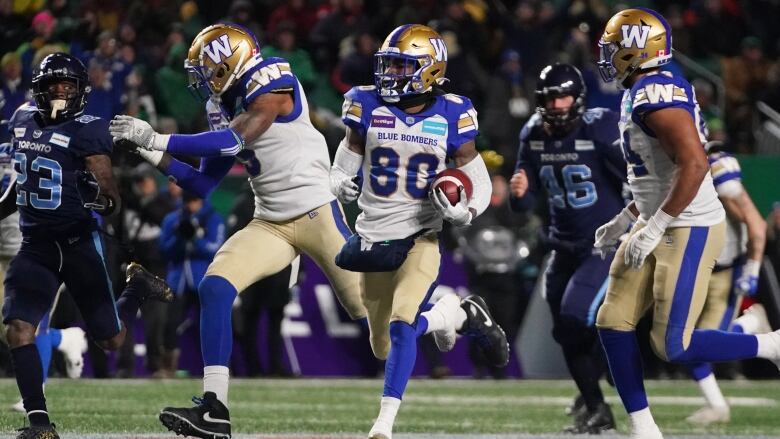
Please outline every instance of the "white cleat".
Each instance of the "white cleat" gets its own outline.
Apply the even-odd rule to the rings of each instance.
[[[62,339],[60,344],[57,349],[63,353],[66,361],[66,368],[68,377],[73,378],[79,378],[82,373],[84,364],[83,361],[83,355],[87,350],[88,347],[85,332],[79,327],[66,328],[61,330]]]
[[[22,399],[19,400],[19,401],[12,405],[11,406],[11,410],[16,412],[25,413],[26,413]]]
[[[369,432],[368,439],[392,439],[392,425],[383,420],[377,419]]]
[[[634,430],[631,432],[630,439],[663,439],[663,435],[656,425],[653,429],[644,429],[640,431]]]
[[[693,424],[701,426],[708,426],[714,424],[730,423],[730,411],[729,407],[703,407],[698,410],[685,419],[686,421]]]
[[[437,310],[445,317],[447,324],[447,329],[432,332],[438,349],[442,352],[447,352],[453,349],[455,345],[457,337],[456,330],[454,326],[455,313],[460,309],[461,299],[455,294],[444,294],[433,306],[431,311]]]

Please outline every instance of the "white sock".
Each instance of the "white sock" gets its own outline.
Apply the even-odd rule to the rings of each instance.
[[[204,366],[203,386],[204,392],[214,392],[219,400],[227,407],[228,403],[229,373],[229,368],[225,366]]]
[[[743,333],[750,334],[755,334],[757,331],[759,326],[759,322],[756,316],[752,314],[747,313],[734,320],[733,324],[739,325],[743,329]]]
[[[629,415],[634,431],[641,431],[654,430],[658,428],[650,411],[649,406],[643,409],[635,412],[629,413]]]
[[[778,334],[773,332],[765,334],[757,334],[753,336],[756,337],[758,347],[756,356],[759,358],[774,360],[778,359],[778,344],[777,340]]]
[[[698,383],[703,395],[710,407],[717,408],[728,408],[728,405],[714,376],[712,373],[706,377],[698,381]]]
[[[381,422],[380,421],[392,426],[394,423],[395,418],[400,407],[401,400],[393,397],[383,396],[381,399],[380,408],[380,412],[377,418],[377,422]]]
[[[421,313],[421,316],[425,317],[428,323],[427,330],[426,328],[425,335],[436,331],[442,330],[447,328],[447,321],[443,313],[433,307],[431,310]]]

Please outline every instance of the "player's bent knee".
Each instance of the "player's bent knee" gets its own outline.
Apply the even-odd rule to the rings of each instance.
[[[220,276],[212,275],[206,275],[201,281],[198,287],[198,293],[200,300],[201,306],[208,306],[214,304],[229,302],[231,308],[237,294],[236,288],[226,279]]]
[[[30,323],[18,319],[9,321],[6,325],[6,335],[10,348],[14,348],[34,343],[35,341],[35,332],[36,330],[35,326]]]
[[[588,325],[588,322],[575,316],[569,315],[561,315],[553,329],[553,338],[562,346],[582,347],[584,349],[590,349],[593,343],[596,339],[596,332],[594,327]]]
[[[621,331],[634,331],[636,327],[625,320],[623,312],[622,314],[618,308],[605,303],[599,309],[596,320],[596,327],[599,329],[605,329]]]
[[[374,335],[373,333],[370,338],[370,343],[372,351],[375,357],[380,360],[385,360],[389,354],[390,346],[390,339],[388,334]]]

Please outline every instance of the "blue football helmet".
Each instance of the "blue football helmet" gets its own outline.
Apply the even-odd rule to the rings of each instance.
[[[536,110],[541,116],[543,120],[551,129],[554,133],[561,134],[568,132],[575,122],[580,119],[585,110],[586,92],[586,87],[580,71],[575,67],[569,64],[561,64],[557,63],[548,66],[543,69],[537,82],[535,94],[536,100]],[[575,99],[568,111],[564,113],[548,111],[546,107],[547,102],[561,96],[571,96]]]
[[[86,68],[82,62],[69,54],[58,52],[46,56],[34,70],[32,80],[32,94],[38,109],[48,120],[56,121],[74,118],[82,113],[87,101],[87,95],[90,90],[88,73]],[[64,99],[59,99],[51,93],[50,86],[63,81],[71,82],[74,86],[74,91],[68,92]]]

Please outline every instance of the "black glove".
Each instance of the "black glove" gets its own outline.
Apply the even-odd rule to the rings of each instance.
[[[109,215],[113,212],[115,205],[113,198],[106,194],[101,193],[99,184],[92,172],[88,171],[79,171],[75,171],[77,191],[84,207],[95,211],[104,216]]]
[[[195,236],[196,229],[192,222],[189,218],[182,218],[179,223],[177,230],[177,234],[183,239],[188,240]]]

